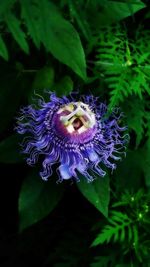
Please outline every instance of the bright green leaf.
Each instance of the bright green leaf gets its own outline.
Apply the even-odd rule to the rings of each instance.
[[[108,176],[103,177],[105,178],[97,177],[98,178],[93,181],[94,182],[88,183],[86,179],[87,178],[81,177],[79,184],[78,182],[77,185],[79,189],[86,199],[93,205],[106,217],[108,217],[108,208],[110,197],[109,178]]]
[[[91,6],[91,2],[89,3],[88,12],[88,16],[91,21],[94,27],[94,25],[98,25],[98,27],[103,27],[119,21],[127,17],[132,15],[138,11],[142,9],[147,6],[142,2],[143,1],[138,0],[136,1],[135,1],[129,5],[129,3],[121,1],[109,1],[105,3],[100,3],[94,6],[93,5],[93,9]],[[99,5],[99,13],[97,10]]]
[[[41,11],[41,14],[39,26],[42,28],[41,33],[41,39],[45,46],[47,50],[51,52],[53,56],[63,63],[67,65],[83,79],[86,80],[86,67],[85,56],[83,48],[81,43],[80,38],[77,32],[70,22],[69,22],[63,18],[57,9],[53,4],[49,2],[49,3],[45,0],[41,0],[39,3],[39,7]]]
[[[57,184],[56,181],[55,177],[52,177],[46,182],[41,179],[38,173],[35,170],[30,172],[30,173],[25,179],[22,186],[19,198],[19,209],[20,221],[19,225],[20,231],[32,225],[41,220],[45,217],[54,209],[61,198],[63,196],[64,190],[63,184]]]
[[[100,233],[99,233],[95,239],[92,244],[92,246],[96,246],[100,244],[102,244],[106,242],[109,243],[113,237],[113,242],[117,242],[118,241],[122,242],[125,240],[126,234],[126,228],[131,227],[131,222],[132,222],[127,215],[127,214],[116,211],[113,211],[112,214],[110,221],[110,222],[112,224],[106,225],[102,228]],[[127,232],[128,234],[128,231]]]
[[[7,24],[9,30],[12,34],[14,38],[19,45],[25,53],[29,53],[29,47],[27,42],[25,38],[25,34],[21,28],[20,25],[20,21],[12,14],[14,13],[8,12],[7,13],[5,16],[5,21]]]
[[[38,5],[33,2],[29,0],[22,0],[24,1],[20,1],[21,7],[21,12],[22,18],[25,22],[25,24],[28,29],[28,31],[33,40],[33,41],[38,48],[40,47],[41,40],[40,37],[39,26],[38,19],[40,15],[40,8],[39,10]]]
[[[138,11],[142,9],[147,6],[140,0],[135,0],[137,1],[131,1],[127,3],[123,2],[118,3],[117,1],[110,1],[111,6],[112,8],[110,13],[110,10],[107,5],[105,8],[106,8],[106,14],[104,15],[109,14],[116,22],[116,17],[118,21],[124,18],[132,15]]]
[[[89,21],[86,20],[84,14],[82,7],[81,9],[81,4],[80,4],[77,2],[73,0],[69,0],[68,2],[69,8],[71,19],[71,20],[75,19],[76,20],[78,25],[80,29],[87,41],[89,41],[89,37],[90,39],[92,36],[90,28]]]

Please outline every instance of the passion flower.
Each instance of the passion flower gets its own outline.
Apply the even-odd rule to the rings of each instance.
[[[23,153],[28,154],[27,162],[29,165],[33,165],[37,162],[40,155],[42,155],[43,161],[42,160],[43,169],[40,173],[42,179],[46,180],[52,175],[52,165],[56,163],[59,165],[56,170],[59,176],[60,181],[72,178],[79,180],[78,173],[81,173],[88,181],[92,181],[95,173],[103,177],[106,173],[102,168],[103,165],[114,170],[117,165],[113,162],[121,159],[121,154],[125,153],[126,144],[128,140],[128,135],[124,133],[126,127],[119,126],[123,114],[119,112],[119,109],[114,109],[110,115],[106,117],[107,110],[107,106],[99,101],[99,98],[92,95],[88,96],[82,96],[79,98],[78,94],[72,94],[69,96],[60,98],[55,95],[55,93],[50,93],[50,101],[46,103],[46,102],[40,99],[38,101],[38,108],[36,108],[32,105],[30,105],[21,109],[21,115],[18,119],[17,126],[16,128],[18,133],[27,135],[24,140],[23,145]]]

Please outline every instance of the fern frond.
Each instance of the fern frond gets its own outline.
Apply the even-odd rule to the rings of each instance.
[[[128,81],[127,82],[126,78],[128,75],[128,70],[122,71],[121,67],[120,69],[120,73],[118,72],[116,73],[109,72],[109,75],[113,75],[115,74],[115,76],[106,78],[107,83],[108,82],[110,90],[111,88],[112,90],[110,92],[110,102],[109,109],[110,109],[117,105],[121,102],[123,101],[124,97],[127,97],[129,95],[130,91],[130,89]],[[106,74],[107,76],[107,71]]]
[[[103,227],[102,231],[96,238],[92,244],[92,246],[96,246],[105,243],[109,243],[112,238],[113,242],[118,242],[116,241],[123,242],[127,236],[129,241],[129,242],[134,238],[134,234],[133,232],[132,221],[127,215],[117,211],[113,211],[112,214],[111,218],[109,220],[110,224]],[[129,230],[127,229],[132,228]]]
[[[143,37],[135,36],[135,42],[129,40],[126,34],[125,30],[122,30],[118,25],[114,27],[105,28],[101,33],[99,44],[97,59],[99,60],[96,63],[101,72],[104,74],[105,80],[108,85],[110,89],[110,109],[116,105],[121,102],[127,97],[132,94],[136,95],[141,99],[143,99],[143,95],[146,91],[150,96],[150,92],[149,85],[150,75],[147,74],[150,69],[150,52],[147,48],[146,41],[150,40],[150,35],[148,31]]]
[[[90,264],[90,267],[107,267],[108,265],[111,261],[111,257],[109,256],[110,257],[106,256],[99,256],[94,258],[94,262]]]

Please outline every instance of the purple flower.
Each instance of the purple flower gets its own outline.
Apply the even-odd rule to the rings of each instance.
[[[114,109],[109,117],[106,117],[107,109],[106,105],[99,102],[99,98],[92,95],[79,97],[77,93],[72,94],[67,97],[58,98],[54,93],[50,93],[50,101],[47,103],[40,99],[38,101],[38,109],[31,105],[28,106],[21,109],[21,115],[18,119],[17,132],[21,134],[27,134],[22,145],[23,147],[23,153],[28,154],[27,163],[30,165],[34,165],[38,160],[39,156],[41,156],[43,169],[40,173],[41,177],[46,180],[52,175],[52,165],[58,163],[59,165],[57,169],[60,181],[72,178],[79,180],[78,176],[78,172],[82,174],[88,181],[92,181],[95,173],[102,177],[107,173],[100,167],[105,166],[114,170],[117,165],[113,162],[121,159],[121,155],[125,152],[126,143],[128,142],[128,135],[124,133],[126,127],[119,126],[123,114],[119,113],[119,109]]]

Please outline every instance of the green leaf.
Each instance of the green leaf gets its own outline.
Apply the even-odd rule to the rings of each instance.
[[[0,142],[0,162],[7,163],[17,163],[22,162],[24,157],[23,156],[20,151],[21,151],[19,145],[22,139],[18,134],[15,134],[7,138]]]
[[[77,183],[77,185],[79,189],[86,199],[92,204],[106,217],[108,217],[108,207],[110,199],[110,193],[109,182],[109,178],[110,177],[106,176],[103,178],[99,177],[89,184],[86,179],[87,178],[81,177],[80,182]]]
[[[75,19],[81,31],[88,42],[89,42],[89,40],[92,36],[90,27],[89,22],[86,18],[82,8],[81,7],[82,3],[83,4],[85,5],[84,1],[83,3],[72,0],[69,0],[68,2],[69,8],[71,19],[71,21]]]
[[[64,190],[63,184],[57,184],[54,176],[50,178],[48,182],[43,181],[40,177],[36,170],[30,172],[28,176],[25,179],[22,186],[19,198],[19,212],[20,218],[19,227],[20,231],[34,224],[45,217],[54,209],[61,198],[63,196]]]
[[[1,16],[2,18],[3,14],[4,16],[7,11],[8,10],[10,10],[13,5],[16,1],[17,0],[1,0],[0,3],[0,18]]]
[[[36,1],[26,0],[22,0],[24,1],[20,1],[21,7],[21,14],[22,18],[24,21],[29,33],[33,40],[33,41],[38,48],[40,47],[41,40],[40,37],[39,27],[38,18],[40,15],[40,9],[39,9],[37,4],[33,2],[35,2]]]
[[[9,30],[12,34],[14,38],[19,45],[22,49],[24,52],[28,54],[29,52],[29,47],[27,42],[25,38],[25,34],[21,28],[20,26],[20,22],[11,12],[7,12],[5,16],[5,21],[7,24]]]
[[[95,13],[91,8],[91,11],[93,11],[88,13],[92,16],[91,20],[92,20],[94,25],[99,25],[102,27],[115,23],[127,17],[132,15],[138,11],[142,9],[147,6],[141,1],[139,0],[135,1],[133,2],[135,3],[130,3],[130,7],[126,2],[120,1],[121,2],[115,1],[110,1],[103,4],[104,5],[99,4],[99,6],[101,6],[100,12],[97,12],[96,7],[97,9],[98,5],[95,7]],[[90,6],[89,4],[89,8],[90,10]]]
[[[52,55],[60,61],[68,66],[83,79],[86,80],[86,67],[85,56],[84,52],[79,35],[75,29],[70,22],[64,19],[54,4],[46,0],[40,0],[42,1],[35,0],[31,3],[32,2],[28,0],[20,1],[21,7],[21,14],[29,33],[35,44],[39,49],[41,43],[43,43],[47,51],[52,53]]]
[[[116,16],[119,21],[120,20],[124,18],[132,15],[138,11],[146,7],[146,5],[140,0],[136,0],[136,1],[128,3],[127,2],[125,3],[121,2],[119,3],[116,1],[109,1],[112,3],[110,3],[112,7],[111,13],[109,8],[108,10],[108,5],[106,8],[107,11],[106,11],[111,17],[111,18],[115,20],[116,18],[115,18]]]
[[[50,91],[52,90],[52,88],[54,81],[54,74],[55,76],[54,70],[53,68],[48,66],[44,66],[44,67],[39,70],[38,70],[36,74],[33,82],[31,91],[29,93],[29,98],[28,96],[29,103],[32,103],[35,98],[40,97],[38,96],[44,97],[45,100],[49,100],[49,98],[48,94],[46,94],[45,90]]]
[[[0,37],[0,55],[6,60],[8,60],[8,51],[6,46],[1,36]]]
[[[123,242],[125,239],[126,235],[128,235],[129,231],[126,231],[126,228],[131,227],[131,222],[132,222],[127,215],[117,211],[113,211],[112,214],[110,221],[111,224],[109,225],[105,225],[102,230],[100,234],[96,237],[92,244],[92,246],[96,246],[107,242],[108,244],[113,237],[113,242],[117,242],[118,241]]]
[[[62,96],[67,95],[73,90],[73,82],[71,78],[72,77],[65,75],[67,76],[65,76],[57,83],[51,88],[53,88],[53,92],[54,90],[58,96]]]
[[[107,264],[111,261],[110,257],[106,256],[99,256],[94,258],[94,262],[90,264],[90,267],[105,267],[109,265]]]
[[[85,56],[83,48],[81,43],[80,38],[77,32],[70,22],[69,22],[63,18],[57,9],[52,3],[45,0],[42,0],[38,2],[41,13],[40,19],[41,35],[41,39],[47,50],[51,52],[55,58],[56,58],[60,61],[68,66],[83,79],[86,80],[86,67]]]
[[[99,69],[103,74],[105,81],[110,89],[110,101],[109,110],[110,110],[121,102],[127,97],[133,94],[141,100],[143,99],[144,93],[150,94],[149,83],[149,76],[147,72],[149,70],[143,66],[139,64],[147,65],[149,61],[150,55],[146,45],[149,41],[149,30],[144,35],[144,39],[141,30],[137,30],[138,34],[135,34],[135,42],[133,43],[128,40],[126,33],[119,25],[115,25],[115,26],[104,28],[101,32],[99,44],[98,55],[99,61],[97,61],[97,65]],[[141,130],[137,138],[137,147],[141,139]],[[132,63],[135,62],[135,64]]]

